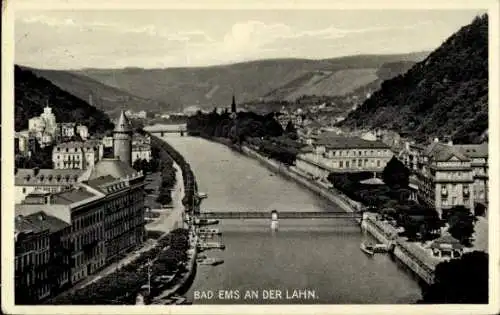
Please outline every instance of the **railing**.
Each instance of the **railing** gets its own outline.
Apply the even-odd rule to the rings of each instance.
[[[286,212],[278,212],[278,219],[303,219],[326,218],[362,218],[362,213],[358,212],[312,212],[284,211]],[[253,211],[237,212],[233,211],[231,212],[202,212],[196,215],[201,219],[271,219],[271,211]]]

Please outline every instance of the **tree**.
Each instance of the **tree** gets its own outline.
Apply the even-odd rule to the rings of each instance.
[[[293,139],[297,139],[298,138],[297,134],[297,130],[292,121],[290,120],[287,124],[285,130],[285,132],[289,137]]]
[[[455,206],[448,211],[447,217],[447,221],[449,225],[449,233],[454,237],[459,240],[462,244],[468,246],[471,242],[471,238],[474,232],[474,225],[476,218],[472,215],[471,211],[463,206]]]
[[[161,191],[159,195],[156,200],[157,203],[164,205],[169,204],[172,202],[172,198],[169,191]]]
[[[477,304],[488,303],[488,279],[489,275],[488,268],[488,254],[483,252],[476,251],[464,254],[460,259],[453,259],[449,261],[438,264],[435,271],[435,282],[427,288],[423,290],[422,294],[423,298],[419,303],[424,304],[439,304],[446,303],[469,304]]]
[[[403,163],[399,161],[396,157],[393,157],[387,164],[384,169],[382,176],[384,181],[389,187],[394,188],[404,188],[408,187],[409,181],[410,171],[405,167]]]

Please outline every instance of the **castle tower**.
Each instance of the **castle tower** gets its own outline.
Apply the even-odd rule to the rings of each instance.
[[[132,164],[132,139],[133,131],[130,123],[123,110],[122,109],[120,116],[113,132],[113,142],[114,154],[115,158],[119,158],[121,161],[125,162],[130,165]]]

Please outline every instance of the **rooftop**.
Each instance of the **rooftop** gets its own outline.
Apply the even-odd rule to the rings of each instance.
[[[34,225],[39,227],[42,230],[48,229],[52,233],[59,231],[69,226],[69,224],[62,220],[53,216],[51,216],[42,211],[35,213],[22,217],[27,221]]]
[[[444,162],[449,161],[452,157],[456,157],[461,161],[469,161],[470,159],[458,150],[453,146],[444,143],[438,142],[434,142],[426,148],[425,153],[428,157],[437,162]]]
[[[445,235],[433,241],[432,245],[431,243],[431,248],[441,248],[441,245],[452,245],[450,246],[454,249],[462,249],[464,246],[460,244],[460,242],[456,239],[450,235]]]
[[[131,175],[137,174],[137,171],[133,169],[130,165],[122,161],[117,158],[104,158],[91,167],[84,171],[82,175],[82,179],[88,181],[106,176],[108,175],[116,179],[124,178]]]
[[[84,189],[85,188],[78,188],[74,189],[55,194],[52,195],[52,197],[53,203],[57,204],[68,205],[82,201],[92,197],[95,197],[96,195]]]
[[[128,119],[125,114],[124,111],[121,111],[120,116],[115,126],[114,132],[132,132],[132,127],[129,120]]]
[[[60,185],[71,184],[77,182],[81,174],[83,174],[83,171],[78,169],[15,169],[15,186],[30,185]]]
[[[389,149],[390,147],[384,143],[380,141],[370,141],[362,139],[358,137],[348,137],[339,135],[334,132],[327,132],[322,134],[317,137],[316,145],[324,145],[329,148],[334,149],[356,149],[360,148],[367,149]]]
[[[486,142],[487,143],[477,144],[476,144],[454,145],[455,148],[465,155],[472,158],[487,158],[488,156],[488,143]]]

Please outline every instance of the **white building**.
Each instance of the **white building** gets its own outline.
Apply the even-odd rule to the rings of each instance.
[[[76,141],[63,143],[56,145],[53,149],[52,157],[54,169],[86,169],[94,165],[100,160],[102,159],[104,151],[103,145],[98,141],[90,140],[83,142],[78,142]]]
[[[148,144],[133,144],[132,149],[132,163],[139,159],[143,159],[149,161],[151,160],[151,146]]]
[[[84,141],[88,139],[89,135],[88,129],[87,126],[83,125],[78,125],[76,128],[76,132],[80,137]]]
[[[328,132],[318,136],[311,146],[305,148],[297,157],[296,166],[304,172],[308,173],[315,177],[326,177],[329,173],[336,172],[342,173],[347,172],[361,172],[365,171],[376,172],[382,172],[386,165],[393,156],[393,153],[387,145],[379,141],[369,141],[354,137],[350,137],[340,136],[333,132]]]
[[[109,148],[113,147],[113,137],[111,136],[105,136],[104,138],[103,136],[102,143],[105,148]]]
[[[42,192],[55,193],[70,189],[77,183],[80,181],[80,176],[83,172],[82,170],[66,169],[36,169],[15,169],[15,203],[18,204],[24,200],[28,194],[35,192]]]

